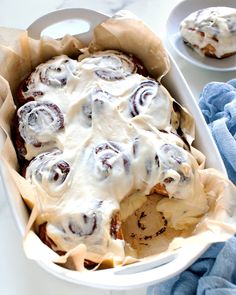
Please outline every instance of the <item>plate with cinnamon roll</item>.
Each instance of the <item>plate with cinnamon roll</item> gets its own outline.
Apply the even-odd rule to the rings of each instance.
[[[95,27],[93,40],[86,45],[73,36],[65,36],[61,41],[45,37],[34,41],[27,37],[25,45],[32,55],[20,59],[20,73],[16,72],[15,80],[0,80],[2,88],[7,94],[0,110],[1,126],[6,138],[2,148],[2,158],[4,163],[1,167],[5,188],[20,228],[24,231],[24,249],[27,257],[36,260],[47,270],[63,279],[86,285],[103,288],[129,288],[145,286],[165,279],[179,272],[196,259],[214,241],[221,239],[218,229],[224,232],[224,239],[232,233],[224,226],[232,218],[221,214],[221,202],[225,200],[225,208],[229,209],[227,203],[229,184],[222,161],[205,123],[188,87],[174,62],[168,55],[159,38],[139,19],[127,12],[121,12]],[[27,210],[14,206],[18,197]],[[146,39],[146,51],[140,48],[144,35]],[[15,186],[14,193],[7,181],[11,179]],[[200,127],[195,136],[195,121]],[[9,72],[0,74],[6,78]],[[219,225],[213,225],[216,218]]]
[[[235,45],[236,37],[236,6],[234,1],[216,1],[212,0],[204,1],[192,1],[190,0],[182,2],[173,9],[169,16],[167,23],[167,34],[170,45],[175,49],[178,54],[191,63],[200,67],[212,70],[223,71],[232,71],[236,69],[236,49]]]

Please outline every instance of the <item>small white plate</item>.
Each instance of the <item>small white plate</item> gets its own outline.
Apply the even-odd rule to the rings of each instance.
[[[178,53],[181,56],[186,60],[195,65],[203,68],[211,70],[224,71],[231,71],[236,70],[236,55],[229,57],[230,58],[218,59],[201,56],[193,50],[184,44],[182,39],[180,35],[179,29],[181,21],[191,13],[200,9],[208,7],[212,7],[223,6],[236,8],[236,0],[186,0],[179,3],[171,12],[168,18],[167,23],[167,38],[171,45]]]

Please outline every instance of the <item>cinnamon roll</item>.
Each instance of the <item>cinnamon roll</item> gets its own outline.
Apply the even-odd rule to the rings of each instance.
[[[158,88],[158,83],[154,81],[150,80],[148,80],[140,83],[138,87],[132,95],[130,99],[130,115],[134,117],[145,111],[145,109],[149,107],[150,104],[152,99],[156,97]]]
[[[105,201],[101,201],[94,199],[87,202],[82,201],[76,209],[77,210],[73,210],[69,201],[63,210],[60,210],[59,206],[51,212],[38,216],[36,223],[37,223],[37,231],[39,236],[44,243],[56,252],[65,253],[80,244],[85,244],[88,252],[104,255],[112,249],[116,243],[122,245],[122,241],[123,237],[121,229],[121,223],[118,210],[117,210],[115,205]],[[120,255],[123,255],[123,250],[120,246]],[[100,262],[96,258],[94,262]],[[104,214],[104,209],[107,212]]]
[[[24,177],[32,183],[36,183],[42,187],[48,194],[53,196],[55,195],[59,196],[59,189],[64,183],[69,173],[71,168],[69,163],[63,159],[63,155],[61,151],[57,150],[53,150],[53,151],[40,154],[30,161],[28,165],[25,170]]]
[[[185,44],[190,47],[198,53],[205,56],[220,59],[228,57],[234,55],[236,52],[236,9],[228,7],[210,7],[203,9],[199,10],[192,13],[183,20],[180,25],[180,33],[182,37]]]
[[[146,75],[147,73],[145,68],[136,57],[129,55],[116,51],[109,50],[107,51],[93,54],[87,59],[86,57],[82,62],[84,67],[89,67],[90,64],[92,64],[94,68],[94,73],[100,78],[107,81],[112,81],[124,79],[128,76],[136,72],[142,74]]]
[[[129,173],[130,167],[130,161],[128,155],[125,154],[122,150],[118,143],[109,141],[111,142],[108,142],[102,143],[95,147],[94,151],[95,161],[97,168],[99,174],[104,178],[108,177],[111,172],[112,174],[112,170],[117,169],[121,169],[125,171],[125,173]],[[119,165],[119,168],[116,168],[117,165]]]
[[[71,80],[76,79],[77,61],[74,60],[64,55],[55,57],[44,63],[36,67],[35,71],[31,74],[24,80],[22,82],[17,92],[17,102],[21,105],[30,100],[39,100],[47,92],[51,89],[55,90],[59,90],[69,84]]]
[[[34,146],[35,148],[39,148],[43,145],[45,145],[55,140],[55,137],[58,132],[64,129],[64,117],[60,109],[57,105],[50,102],[46,102],[30,101],[25,104],[18,109],[17,113],[18,123],[18,127],[19,133],[17,146],[20,154],[25,154],[28,146]]]

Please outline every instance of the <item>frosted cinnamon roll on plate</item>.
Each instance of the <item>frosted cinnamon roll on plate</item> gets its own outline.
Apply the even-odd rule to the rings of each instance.
[[[166,26],[167,28],[167,37],[170,44],[179,55],[189,62],[197,66],[211,70],[224,71],[232,71],[236,69],[235,40],[235,32],[234,28],[235,24],[235,12],[236,8],[235,1],[231,0],[227,1],[201,0],[197,1],[191,0],[185,0],[176,5],[171,12],[168,18]]]
[[[180,33],[182,37],[185,44],[189,46],[194,50],[201,55],[204,55],[208,57],[218,58],[219,59],[229,57],[236,53],[236,9],[228,7],[208,7],[210,8],[201,9],[194,12],[188,16],[181,22],[180,27]]]

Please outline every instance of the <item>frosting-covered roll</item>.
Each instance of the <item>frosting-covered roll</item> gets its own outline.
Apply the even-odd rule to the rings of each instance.
[[[92,55],[88,60],[87,58],[85,63],[84,61],[84,65],[92,63],[96,68],[95,70],[95,74],[102,79],[110,81],[118,80],[123,79],[136,71],[136,66],[128,56],[114,51],[108,51],[107,54],[101,53],[96,54]]]
[[[85,244],[89,253],[96,253],[98,258],[112,251],[116,255],[121,257],[124,256],[124,242],[120,227],[121,227],[121,223],[119,220],[119,214],[116,205],[109,201],[102,201],[98,199],[91,200],[87,202],[82,201],[76,205],[68,202],[63,210],[58,207],[37,217],[37,231],[40,237],[50,248],[59,253],[63,254],[80,244]],[[92,262],[99,263],[99,259]]]
[[[223,58],[228,57],[236,53],[236,9],[228,7],[211,7],[202,9],[192,13],[183,20],[180,25],[180,32],[183,39],[186,44],[192,48],[197,52],[202,55],[210,57],[219,58]]]
[[[26,154],[31,145],[36,149],[49,144],[53,142],[56,138],[55,134],[64,128],[64,117],[60,109],[56,104],[49,102],[29,101],[18,109],[17,113],[19,136],[23,139],[17,143],[21,143],[17,147],[20,153]]]
[[[148,74],[145,68],[137,58],[132,55],[125,54],[119,51],[111,50],[105,50],[107,51],[92,53],[94,54],[89,54],[89,59],[86,59],[88,52],[86,52],[79,57],[82,62],[84,68],[89,68],[89,65],[93,67],[96,75],[100,78],[108,81],[112,81],[124,79],[131,74],[136,73],[146,76]]]
[[[132,95],[130,99],[130,115],[134,117],[145,111],[149,106],[151,102],[152,99],[156,96],[157,92],[158,86],[157,82],[151,80],[147,81],[145,81],[141,82],[139,86]]]
[[[45,97],[47,93],[52,91],[54,95],[54,100],[57,95],[61,97],[65,91],[72,81],[77,79],[76,75],[77,65],[77,61],[72,59],[65,55],[61,55],[53,58],[46,62],[36,67],[35,71],[24,80],[22,82],[17,92],[17,97],[16,97],[18,104],[22,105],[26,102],[30,100],[40,100]]]
[[[63,153],[59,150],[52,150],[54,151],[47,152],[40,154],[33,159],[29,164],[24,175],[26,179],[30,180],[30,182],[41,187],[41,189],[45,191],[45,193],[53,197],[56,196],[58,199],[66,188],[65,184],[68,179],[68,175],[71,169],[69,163],[63,159]]]

